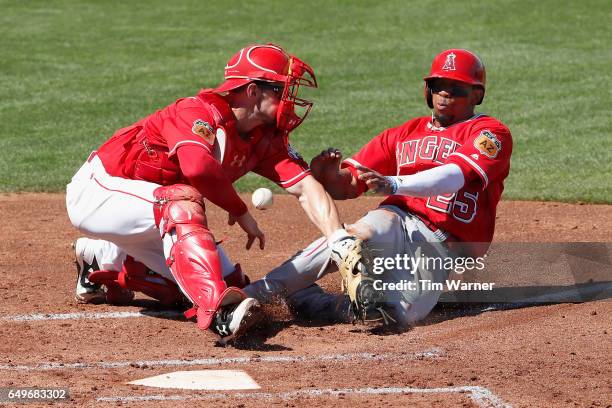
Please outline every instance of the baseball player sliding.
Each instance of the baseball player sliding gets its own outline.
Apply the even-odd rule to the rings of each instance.
[[[429,75],[424,78],[426,104],[433,110],[432,115],[413,119],[397,127],[387,129],[368,143],[353,157],[342,161],[341,153],[333,148],[323,152],[312,160],[310,169],[334,199],[352,199],[370,190],[389,196],[379,206],[345,229],[368,243],[369,252],[355,255],[363,261],[369,256],[394,260],[399,255],[409,254],[412,259],[426,257],[446,259],[464,255],[482,256],[493,237],[497,205],[503,190],[503,183],[509,172],[512,140],[509,129],[495,118],[475,112],[475,106],[482,102],[485,94],[485,67],[477,56],[464,49],[451,49],[438,54],[433,61]],[[275,296],[286,296],[296,312],[310,318],[326,318],[343,321],[352,318],[410,325],[424,318],[434,307],[441,292],[436,286],[419,284],[400,290],[381,292],[373,282],[377,278],[387,283],[414,282],[444,282],[450,270],[435,263],[431,268],[398,266],[391,261],[380,276],[373,276],[370,262],[365,270],[340,270],[348,297],[327,295],[313,282],[337,268],[328,261],[334,254],[334,248],[326,245],[326,238],[321,238],[269,273],[262,279],[247,286],[244,292],[265,303]]]
[[[186,300],[193,307],[185,313],[189,317],[196,317],[199,328],[213,330],[224,344],[242,334],[257,319],[259,303],[240,290],[248,282],[239,268],[231,263],[207,226],[204,199],[228,211],[230,224],[238,223],[247,235],[247,250],[257,239],[260,249],[264,248],[266,237],[231,184],[250,170],[275,182],[297,198],[308,216],[326,237],[335,251],[335,260],[341,265],[349,250],[359,248],[359,242],[342,228],[334,202],[311,174],[307,164],[288,144],[289,133],[300,125],[312,107],[312,103],[298,96],[299,87],[317,87],[315,74],[309,65],[274,44],[255,44],[242,49],[231,58],[225,68],[225,81],[214,89],[203,89],[197,95],[182,99],[117,132],[91,155],[68,184],[66,200],[68,214],[73,225],[90,238],[80,238],[75,243],[77,270],[76,299],[86,303],[122,303],[132,299],[135,291],[143,292],[167,304],[181,303]]]

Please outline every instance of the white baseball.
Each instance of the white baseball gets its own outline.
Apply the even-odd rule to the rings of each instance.
[[[256,209],[264,210],[269,209],[273,204],[273,195],[271,191],[267,188],[258,188],[253,192],[252,197],[252,202]]]

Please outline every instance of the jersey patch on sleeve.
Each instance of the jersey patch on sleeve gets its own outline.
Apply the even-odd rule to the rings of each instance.
[[[193,122],[192,131],[193,133],[201,137],[210,144],[213,145],[215,140],[215,136],[213,127],[207,122],[201,119],[197,119]]]
[[[474,147],[482,154],[487,157],[492,158],[496,158],[498,154],[502,149],[502,145],[500,141],[495,134],[488,130],[483,130],[479,135],[474,141]]]
[[[288,145],[288,153],[290,157],[296,160],[302,160],[302,156],[289,144]]]

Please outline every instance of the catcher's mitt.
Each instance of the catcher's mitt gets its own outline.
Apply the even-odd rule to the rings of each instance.
[[[342,289],[349,297],[351,304],[351,317],[353,321],[370,322],[382,321],[385,325],[395,321],[384,308],[384,294],[373,287],[376,276],[373,272],[373,258],[370,251],[365,242],[352,236],[346,236],[333,243],[331,248],[332,252],[332,259],[338,266],[342,279]]]

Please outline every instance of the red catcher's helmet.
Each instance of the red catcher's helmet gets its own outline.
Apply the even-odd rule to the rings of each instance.
[[[437,78],[445,78],[460,81],[475,86],[480,86],[483,90],[483,96],[477,105],[481,103],[484,98],[484,94],[486,79],[486,73],[484,65],[478,56],[467,50],[461,49],[449,49],[438,54],[434,59],[428,76],[424,78],[425,82],[425,98],[429,107],[433,108],[431,92],[428,85],[428,81]]]
[[[313,102],[297,97],[300,86],[317,87],[316,77],[311,67],[296,57],[287,53],[279,46],[272,44],[255,44],[246,47],[230,58],[225,68],[225,81],[214,90],[219,93],[226,92],[240,87],[254,81],[265,81],[285,84],[277,113],[277,128],[286,134],[299,126],[310,112]]]

